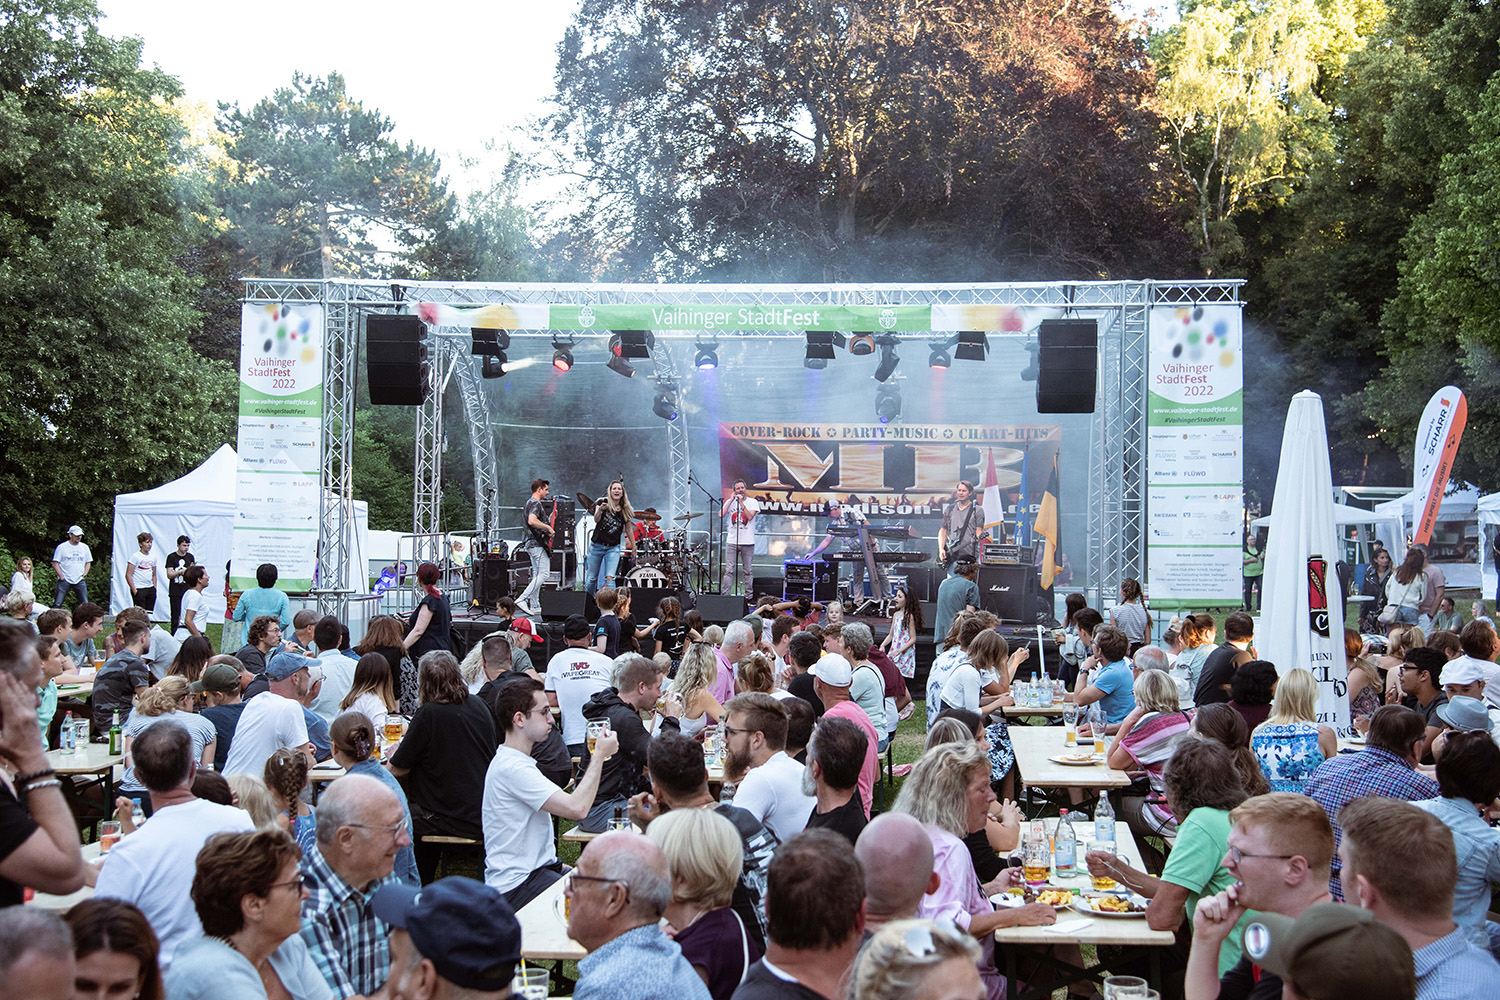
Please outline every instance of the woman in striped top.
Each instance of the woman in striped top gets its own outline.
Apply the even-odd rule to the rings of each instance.
[[[1147,669],[1136,678],[1133,689],[1136,707],[1121,724],[1119,734],[1111,748],[1108,763],[1111,768],[1144,773],[1150,787],[1150,796],[1128,795],[1123,798],[1121,812],[1143,850],[1147,848],[1144,835],[1170,835],[1176,832],[1176,822],[1165,801],[1164,771],[1179,738],[1190,730],[1191,717],[1179,709],[1178,688],[1172,677],[1163,671]]]
[[[1130,642],[1130,654],[1134,653],[1135,649],[1146,641],[1151,627],[1151,619],[1145,606],[1141,586],[1135,578],[1124,578],[1120,584],[1120,599],[1122,603],[1109,610],[1109,615],[1112,624],[1123,631]]]

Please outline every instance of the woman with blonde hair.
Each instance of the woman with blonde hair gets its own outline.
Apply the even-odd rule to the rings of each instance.
[[[760,947],[730,903],[743,868],[743,842],[734,824],[714,811],[702,809],[678,809],[652,820],[645,834],[664,852],[671,874],[671,900],[663,914],[674,930],[674,939],[715,1000],[729,1000],[750,967],[760,956]]]
[[[590,544],[586,559],[585,590],[590,596],[603,587],[613,588],[617,568],[620,560],[622,545],[633,553],[634,545],[628,530],[634,518],[634,512],[622,481],[616,480],[610,483],[605,497],[594,508],[595,525],[590,537]]]
[[[1272,792],[1303,792],[1307,779],[1316,768],[1337,753],[1337,739],[1333,728],[1316,722],[1317,682],[1309,671],[1298,667],[1282,675],[1276,687],[1270,716],[1251,733],[1250,747],[1268,781]]]
[[[1000,852],[1009,853],[1020,845],[1022,811],[1009,797],[990,805],[984,831],[969,834],[965,839],[977,877],[983,882],[991,881],[1007,866],[1000,856]],[[992,748],[979,714],[960,709],[945,709],[930,728],[924,750],[924,754],[943,744],[975,742],[987,756]]]
[[[214,725],[192,711],[193,696],[186,678],[179,676],[167,676],[141,694],[123,729],[125,771],[119,786],[119,792],[141,803],[144,814],[149,817],[152,811],[149,793],[136,777],[132,757],[132,747],[135,740],[150,726],[169,720],[185,728],[192,739],[193,756],[201,770],[212,770],[218,733]]]
[[[1388,633],[1387,651],[1377,659],[1377,669],[1387,677],[1384,683],[1385,704],[1401,704],[1402,693],[1399,680],[1401,667],[1405,660],[1405,654],[1412,649],[1426,647],[1426,634],[1416,624],[1392,626]]]
[[[852,969],[847,996],[849,1000],[915,1000],[932,997],[972,999],[985,995],[985,988],[979,974],[980,949],[976,942],[950,921],[902,920],[886,924],[876,931],[859,953]]]
[[[302,800],[302,792],[308,786],[309,766],[306,756],[298,749],[282,747],[273,752],[265,764],[264,781],[275,803],[279,828],[289,831],[305,854],[313,850],[316,843],[316,823],[313,808]]]
[[[718,665],[713,646],[705,641],[690,644],[684,653],[676,676],[669,685],[669,692],[677,694],[683,707],[679,724],[682,734],[693,738],[710,724],[717,724],[724,715],[723,708],[710,691],[717,677]]]
[[[1147,834],[1157,836],[1176,834],[1176,821],[1166,804],[1164,772],[1177,743],[1191,728],[1191,718],[1180,709],[1179,690],[1175,679],[1164,671],[1147,669],[1134,680],[1135,707],[1122,723],[1110,750],[1107,762],[1110,767],[1145,775],[1150,791],[1149,796],[1129,795],[1122,797],[1121,815],[1135,834],[1145,860],[1159,862],[1161,858],[1143,838]]]
[[[372,653],[362,656],[356,665],[350,689],[340,703],[340,712],[355,711],[362,713],[370,719],[378,732],[384,729],[389,714],[397,711],[400,706],[395,693],[389,664],[382,655]]]
[[[261,779],[249,774],[229,775],[226,780],[230,787],[233,795],[233,804],[247,812],[258,829],[272,829],[282,830],[286,829],[278,820],[277,807],[274,797]]]
[[[1180,635],[1183,649],[1173,666],[1173,674],[1187,678],[1189,692],[1196,691],[1202,667],[1208,656],[1215,649],[1216,623],[1213,617],[1207,614],[1189,614],[1182,621]]]
[[[797,696],[784,689],[778,690],[775,684],[775,669],[770,657],[759,651],[753,651],[742,657],[736,666],[735,694],[751,692],[765,693],[779,700]]]

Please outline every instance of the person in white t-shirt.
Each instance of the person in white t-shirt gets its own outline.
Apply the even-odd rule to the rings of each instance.
[[[140,532],[138,536],[139,551],[131,555],[127,563],[127,583],[134,605],[153,613],[155,607],[158,581],[161,573],[158,556],[152,551],[153,539],[149,532]]]
[[[486,857],[485,882],[504,894],[511,907],[518,910],[563,876],[564,869],[556,854],[549,814],[577,821],[583,819],[593,806],[604,764],[618,749],[617,735],[611,731],[598,737],[589,765],[571,792],[566,792],[542,775],[530,752],[534,744],[546,738],[551,729],[551,710],[542,684],[528,677],[519,677],[498,690],[494,710],[504,729],[503,741],[487,769],[482,804],[482,821]]]
[[[735,479],[731,494],[722,502],[721,518],[725,528],[725,548],[724,571],[721,591],[725,594],[750,593],[752,580],[752,565],[756,537],[755,520],[760,511],[759,503],[747,495],[745,480]]]
[[[564,741],[572,755],[581,757],[586,737],[586,726],[581,709],[595,693],[611,686],[613,661],[601,653],[588,648],[590,628],[583,615],[571,615],[564,624],[564,636],[567,648],[554,655],[549,662],[545,676],[545,689],[550,707],[560,708]]]
[[[77,595],[79,604],[89,603],[87,586],[85,578],[91,567],[93,559],[90,547],[82,542],[82,528],[76,524],[68,528],[68,539],[56,547],[52,560],[52,566],[57,578],[53,606],[60,608],[67,593],[71,590]]]
[[[182,579],[189,589],[184,593],[181,608],[181,623],[173,634],[177,640],[183,641],[192,636],[205,634],[209,615],[207,603],[204,593],[209,584],[207,569],[200,565],[195,565],[188,568]]]
[[[120,840],[103,860],[93,895],[125,900],[141,909],[160,940],[160,965],[166,970],[178,946],[203,934],[190,891],[195,873],[194,859],[209,838],[219,833],[254,831],[255,825],[247,811],[195,798],[190,790],[197,772],[192,738],[182,726],[161,723],[146,730],[133,742],[134,773],[149,791],[153,808],[151,818],[140,829]]]
[[[313,761],[313,745],[309,739],[300,699],[307,694],[311,686],[308,668],[312,661],[296,653],[282,651],[271,657],[265,672],[270,688],[251,698],[240,715],[224,768],[225,775],[248,774],[258,778],[262,776],[266,760],[278,749],[285,747],[297,748],[307,754],[310,766]]]
[[[314,627],[313,640],[318,650],[317,661],[322,668],[324,676],[321,689],[308,707],[330,723],[340,712],[340,705],[352,687],[356,663],[340,651],[341,624],[335,616],[327,615],[318,620]]]
[[[734,794],[733,805],[746,810],[774,833],[783,843],[803,830],[816,804],[816,798],[804,793],[802,779],[805,767],[785,753],[788,713],[779,701],[759,691],[736,695],[725,704],[725,722],[721,728],[725,743],[725,781],[738,780],[738,786]]]

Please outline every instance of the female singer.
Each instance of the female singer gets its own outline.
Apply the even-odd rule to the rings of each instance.
[[[591,535],[585,571],[585,590],[590,596],[601,587],[612,587],[620,559],[623,536],[625,546],[634,554],[634,545],[626,531],[635,516],[622,481],[616,480],[610,484],[605,499],[596,505],[594,512],[595,526]]]

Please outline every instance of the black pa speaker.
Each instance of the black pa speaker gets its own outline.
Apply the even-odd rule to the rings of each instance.
[[[994,614],[1006,623],[1029,625],[1038,622],[1036,594],[1036,569],[1030,563],[1017,564],[999,564],[980,566],[976,582],[980,593],[980,608]]]
[[[494,608],[499,598],[510,596],[510,584],[509,561],[504,555],[481,554],[475,560],[473,571],[473,593],[475,599],[481,607]]]
[[[1097,347],[1098,325],[1095,319],[1042,320],[1038,332],[1038,376],[1036,384],[1036,404],[1038,413],[1094,413],[1097,376]]]
[[[371,403],[377,405],[419,406],[427,399],[429,392],[429,365],[424,323],[416,316],[404,315],[373,314],[366,317],[367,381]]]
[[[743,596],[699,594],[695,606],[706,624],[728,625],[728,623],[745,617],[748,612],[748,604]]]
[[[565,618],[575,614],[584,615],[588,604],[592,603],[585,592],[580,590],[556,590],[543,588],[539,593],[542,614],[544,618],[550,619]]]

